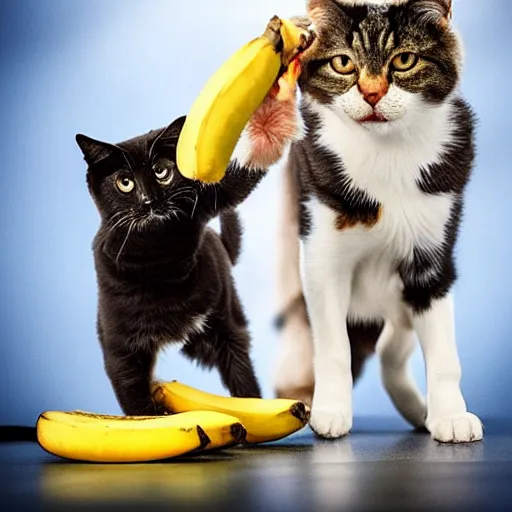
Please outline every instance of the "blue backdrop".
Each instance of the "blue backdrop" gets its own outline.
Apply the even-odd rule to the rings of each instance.
[[[166,124],[187,110],[207,78],[237,47],[261,32],[271,14],[286,16],[303,12],[304,0],[261,0],[254,2],[235,0],[182,2],[175,0],[18,0],[1,3],[0,22],[0,187],[2,198],[0,202],[0,336],[0,423],[33,423],[43,409],[79,409],[116,414],[120,412],[106,376],[95,331],[96,291],[91,244],[99,219],[85,186],[85,168],[74,138],[76,131],[115,142]],[[458,250],[460,277],[456,290],[458,340],[464,372],[463,385],[471,410],[484,416],[512,414],[510,403],[512,344],[509,339],[512,322],[510,292],[512,235],[509,197],[512,186],[510,167],[510,122],[509,89],[512,78],[510,25],[512,3],[508,0],[454,0],[454,19],[465,38],[467,55],[463,90],[479,115],[477,167],[468,192],[465,220]],[[250,319],[254,342],[254,358],[266,397],[271,395],[270,379],[277,340],[271,326],[274,304],[275,219],[278,199],[278,167],[241,207],[246,229],[243,258],[235,274]],[[201,372],[171,348],[159,358],[158,377],[179,380],[215,392],[224,393],[217,374]],[[396,415],[380,384],[376,364],[372,361],[354,396],[356,415]],[[418,350],[414,359],[414,371],[424,387],[423,361]]]

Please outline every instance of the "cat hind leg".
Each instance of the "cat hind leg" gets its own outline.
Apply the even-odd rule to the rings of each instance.
[[[307,315],[306,305],[302,293],[278,319],[280,334],[279,352],[273,382],[275,394],[278,398],[283,398],[299,400],[311,407],[314,389],[313,352],[313,341]]]
[[[227,389],[232,397],[242,397],[261,398],[261,390],[250,355],[250,336],[245,323],[236,322],[233,318],[228,319],[222,318],[209,325],[204,333],[197,334],[190,338],[181,350],[183,354],[203,367],[209,369],[217,368],[223,385]]]
[[[383,384],[395,407],[405,420],[418,429],[425,428],[427,410],[425,402],[415,382],[410,374],[408,362],[415,346],[414,331],[410,327],[392,324],[387,322],[377,343],[376,350],[379,357],[381,376]]]

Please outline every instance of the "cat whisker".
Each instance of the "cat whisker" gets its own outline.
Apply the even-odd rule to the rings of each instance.
[[[179,220],[179,213],[183,213],[181,209],[175,208],[171,208],[169,212],[171,214],[178,220]]]
[[[148,217],[137,220],[135,223],[135,227],[137,231],[142,231],[143,228],[149,223],[151,219]]]
[[[196,192],[194,188],[190,187],[186,187],[175,191],[173,194],[172,193],[170,198],[173,199],[173,198],[185,195],[185,196],[189,194],[190,193],[194,193]]]
[[[121,221],[126,217],[126,213],[124,212],[119,212],[113,216],[105,222],[105,226],[110,230],[119,222],[119,216],[122,215]]]
[[[172,197],[170,198],[172,199],[176,199],[177,197],[182,199],[186,201],[191,200],[193,201],[192,192],[185,192],[187,193],[176,195],[178,196]]]
[[[107,223],[110,223],[114,221],[114,219],[115,219],[122,215],[125,215],[125,213],[124,211],[120,211],[113,214],[107,221]]]
[[[175,195],[172,195],[169,199],[170,201],[174,201],[179,199],[186,200],[192,200],[193,202],[193,198],[191,197],[190,193],[185,193],[183,194],[179,193]]]
[[[199,196],[197,192],[195,192],[195,199],[192,212],[191,215],[191,219],[193,219],[194,215],[197,205]]]
[[[108,231],[109,233],[113,232],[116,228],[121,227],[124,223],[128,223],[129,221],[133,219],[133,217],[131,213],[129,213],[116,222],[113,226],[109,227]]]
[[[171,202],[178,201],[176,200],[188,201],[193,204],[191,218],[193,218],[197,206],[198,198],[198,193],[194,188],[190,187],[186,187],[179,190],[173,194],[169,198]],[[174,211],[172,212],[177,219],[179,217],[178,213],[181,214],[186,215],[187,213],[184,209],[180,208],[173,204]]]
[[[132,231],[133,228],[137,221],[133,219],[130,224],[128,230],[128,231],[119,251],[116,257],[116,263],[118,263],[119,259],[124,248]]]

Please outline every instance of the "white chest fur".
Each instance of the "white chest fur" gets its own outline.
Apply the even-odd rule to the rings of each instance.
[[[335,228],[336,213],[316,198],[312,199],[308,206],[312,220],[312,233],[308,240],[310,257],[321,262],[328,252],[339,261],[339,268],[346,268],[353,276],[350,314],[358,317],[393,316],[403,286],[395,270],[398,261],[412,258],[414,246],[426,250],[433,250],[442,245],[454,197],[449,194],[429,195],[422,192],[417,185],[421,175],[421,170],[440,160],[445,144],[451,142],[450,104],[446,103],[430,114],[427,122],[420,118],[407,130],[400,131],[400,135],[385,135],[373,133],[341,118],[330,109],[315,103],[311,105],[320,116],[322,123],[318,143],[338,156],[354,187],[363,191],[382,205],[382,214],[379,222],[372,228],[360,226],[340,231]]]

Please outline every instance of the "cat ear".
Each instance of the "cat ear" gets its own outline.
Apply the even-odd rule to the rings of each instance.
[[[428,23],[436,23],[442,30],[446,30],[449,28],[453,13],[452,8],[452,0],[413,0],[410,5],[421,19]]]
[[[184,125],[187,116],[181,116],[174,120],[171,124],[166,127],[160,135],[159,138],[178,138]]]
[[[441,2],[445,5],[444,6],[445,11],[444,18],[446,21],[446,27],[447,29],[449,25],[453,16],[453,11],[452,0],[445,0]]]
[[[333,6],[334,0],[308,0],[307,7],[307,12],[309,18],[316,28],[320,28],[329,23],[329,8]]]
[[[366,0],[308,0],[307,5],[307,14],[312,24],[309,28],[313,28],[315,32],[328,32],[332,30],[337,31],[340,16],[348,22],[351,16],[351,12],[354,8],[367,3]]]
[[[85,160],[89,166],[94,165],[111,156],[118,151],[118,148],[112,144],[93,139],[83,134],[77,134],[75,139],[83,154]]]
[[[168,145],[173,142],[177,142],[178,139],[185,122],[187,116],[181,116],[173,121],[172,123],[163,129],[153,142],[149,153],[151,154],[156,146],[164,146]]]
[[[307,16],[303,15],[297,15],[289,18],[290,21],[296,26],[304,30],[310,29],[312,24],[312,20]]]

